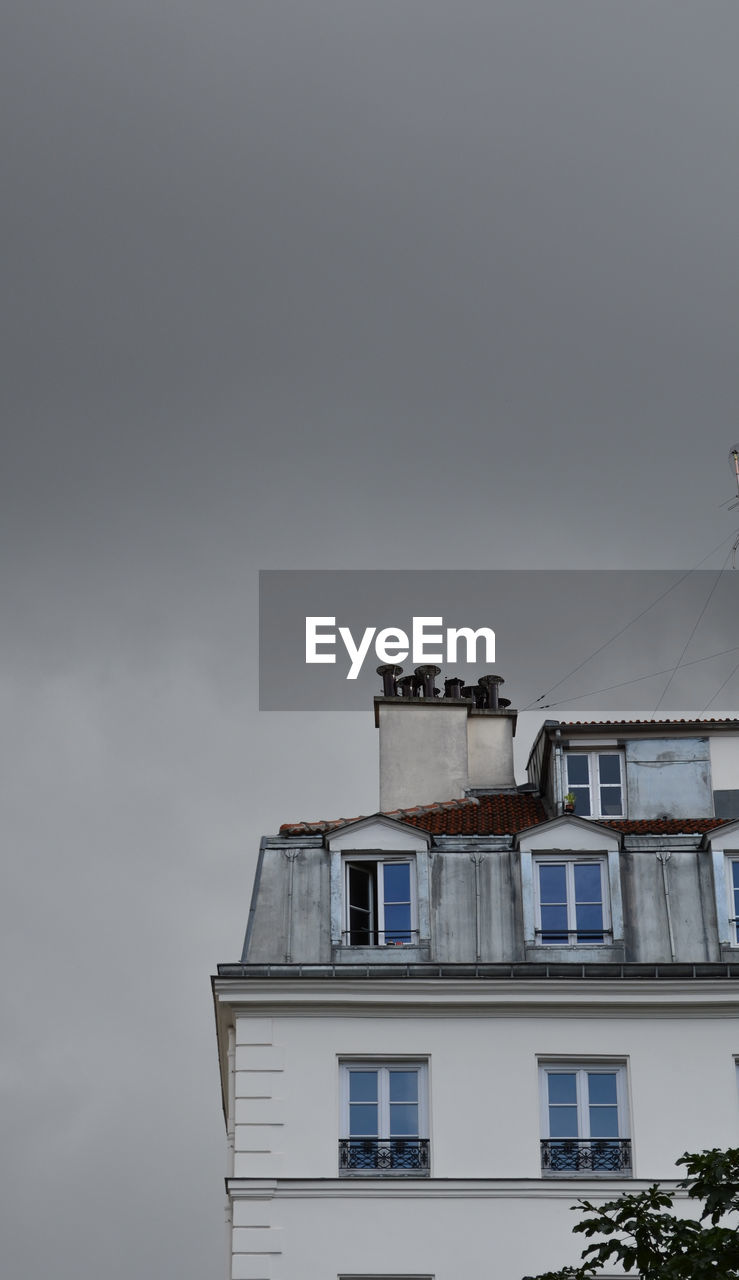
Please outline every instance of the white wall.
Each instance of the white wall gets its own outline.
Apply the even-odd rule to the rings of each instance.
[[[432,1276],[436,1280],[514,1280],[577,1261],[586,1240],[571,1233],[576,1217],[569,1209],[571,1201],[554,1189],[551,1197],[534,1199],[504,1189],[470,1190],[456,1186],[445,1189],[432,1199],[387,1187],[371,1198],[345,1195],[340,1187],[317,1197],[308,1187],[280,1187],[273,1199],[260,1202],[260,1226],[234,1231],[233,1280],[337,1280],[337,1276]],[[276,1252],[259,1254],[239,1252],[268,1246]],[[235,1217],[240,1220],[242,1205],[235,1204]],[[249,1203],[246,1212],[253,1219],[254,1203]]]
[[[467,705],[443,700],[409,700],[397,699],[393,702],[377,703],[380,740],[380,809],[384,811],[461,798],[468,784]]]
[[[739,787],[739,733],[719,734],[710,738],[711,779],[713,790],[729,790]]]
[[[739,1111],[734,1056],[739,1054],[739,1028],[732,1017],[615,1017],[604,1012],[599,1016],[478,1016],[442,1017],[300,1016],[237,1020],[235,1171],[237,1177],[336,1178],[338,1171],[339,1103],[339,1059],[344,1055],[424,1057],[429,1059],[431,1170],[434,1178],[540,1178],[540,1140],[537,1059],[557,1055],[586,1060],[598,1056],[627,1061],[635,1176],[652,1180],[675,1176],[674,1160],[682,1151],[739,1142]]]
[[[467,722],[469,786],[474,787],[515,787],[512,723],[510,716],[479,713],[470,715]]]

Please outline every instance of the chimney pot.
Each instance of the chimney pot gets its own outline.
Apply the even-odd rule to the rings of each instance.
[[[401,697],[408,699],[413,698],[417,685],[417,679],[415,675],[406,675],[399,679],[397,683],[398,687],[401,691]]]
[[[498,710],[499,706],[499,698],[498,693],[499,687],[504,681],[503,677],[495,674],[490,674],[480,677],[478,684],[485,689],[487,696],[487,707],[491,710]]]
[[[423,697],[432,699],[435,695],[435,676],[440,674],[441,668],[434,665],[423,665],[415,668],[415,674],[423,689]]]
[[[380,665],[376,670],[378,674],[382,677],[383,685],[383,696],[388,697],[395,697],[397,694],[397,677],[402,676],[403,667],[395,665]]]

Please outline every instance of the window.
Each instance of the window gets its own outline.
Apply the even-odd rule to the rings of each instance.
[[[607,858],[593,855],[547,855],[534,858],[535,907],[536,911],[535,939],[539,945],[602,945],[612,940],[608,902]]]
[[[360,960],[382,965],[428,959],[430,934],[429,851],[431,836],[426,832],[380,815],[340,827],[328,840],[330,857],[331,955],[333,961],[350,964]]]
[[[407,945],[418,940],[415,871],[415,858],[401,857],[352,856],[345,861],[345,923],[342,938],[343,942],[351,946],[384,946],[391,947]]]
[[[730,939],[732,945],[739,945],[739,857],[727,857],[726,862],[729,911]]]
[[[366,1061],[341,1064],[341,1137],[339,1143],[339,1170],[342,1175],[410,1174],[416,1176],[427,1176],[429,1172],[428,1112],[427,1099],[427,1068],[424,1062],[395,1061],[384,1063]]]
[[[625,1065],[610,1063],[583,1064],[565,1062],[540,1064],[542,1128],[541,1153],[542,1172],[546,1175],[587,1176],[631,1173],[631,1143],[628,1135]]]
[[[625,815],[622,755],[616,751],[596,752],[570,752],[566,754],[567,790],[575,796],[575,814],[586,817],[616,817]]]

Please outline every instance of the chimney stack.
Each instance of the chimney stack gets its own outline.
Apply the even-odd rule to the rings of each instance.
[[[476,685],[463,686],[462,678],[450,677],[445,680],[443,698],[435,686],[435,677],[440,674],[438,667],[428,665],[416,668],[414,675],[398,677],[400,668],[378,667],[383,683],[383,694],[375,698],[375,720],[380,732],[380,810],[385,811],[463,798],[470,789],[509,790],[515,787],[513,764],[513,743],[517,714],[499,694],[502,677],[494,674],[483,675]]]

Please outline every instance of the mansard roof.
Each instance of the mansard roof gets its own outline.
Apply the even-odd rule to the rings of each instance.
[[[376,815],[420,828],[434,835],[510,835],[552,820],[539,796],[530,792],[501,792],[403,809]],[[729,824],[732,820],[713,817],[702,818],[598,819],[598,825],[626,834],[702,834]],[[366,819],[357,817],[282,824],[279,835],[288,837],[306,835],[324,834]]]

